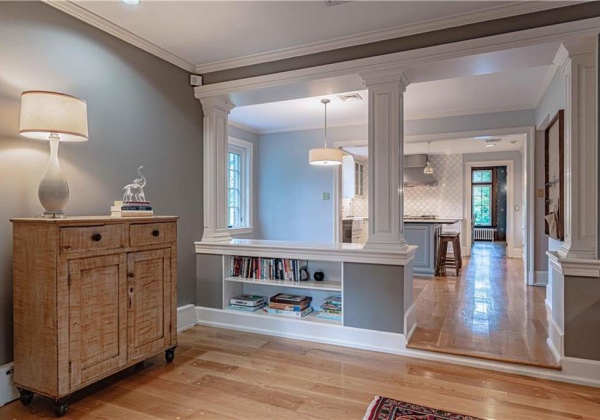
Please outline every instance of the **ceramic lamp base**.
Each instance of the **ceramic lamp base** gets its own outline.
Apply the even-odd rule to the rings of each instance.
[[[38,195],[40,202],[45,210],[43,218],[65,218],[64,209],[69,199],[69,188],[58,159],[58,150],[59,140],[57,136],[50,136],[50,159],[44,175],[40,183],[38,190]]]

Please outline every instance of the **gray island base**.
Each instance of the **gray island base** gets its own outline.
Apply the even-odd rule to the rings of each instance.
[[[413,273],[428,276],[434,276],[436,270],[438,243],[438,236],[442,229],[442,225],[449,225],[457,223],[461,219],[435,219],[431,220],[421,219],[412,219],[404,218],[404,237],[408,244],[418,246],[413,263]]]

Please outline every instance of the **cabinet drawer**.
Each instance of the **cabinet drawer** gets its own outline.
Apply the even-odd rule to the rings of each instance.
[[[176,237],[176,223],[152,223],[150,224],[134,224],[130,225],[130,245],[133,246],[169,243],[174,241]]]
[[[71,253],[121,248],[125,247],[125,225],[121,224],[113,224],[109,225],[67,227],[60,228],[60,249],[61,253]]]

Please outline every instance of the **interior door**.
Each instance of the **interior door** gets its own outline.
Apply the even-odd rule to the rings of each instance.
[[[128,348],[129,360],[134,360],[164,348],[170,343],[171,317],[170,305],[171,297],[170,249],[157,250],[131,253],[128,257],[128,278],[127,282],[128,302]]]
[[[69,340],[70,380],[72,388],[84,384],[105,373],[123,366],[127,362],[126,311],[127,298],[126,281],[126,255],[113,255],[79,259],[69,261],[69,321],[70,325]]]

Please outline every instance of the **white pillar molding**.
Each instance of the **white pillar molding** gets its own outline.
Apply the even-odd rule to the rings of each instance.
[[[359,74],[368,89],[368,142],[369,178],[369,236],[364,248],[379,249],[391,249],[402,251],[409,249],[403,234],[403,170],[404,130],[403,95],[409,83],[408,76],[402,68],[368,72]]]
[[[228,142],[228,115],[234,106],[225,101],[213,97],[200,99],[204,113],[203,126],[203,182],[204,228],[202,242],[227,242],[232,239],[227,226],[227,164]]]
[[[587,39],[583,42],[562,44],[554,60],[565,77],[565,122],[564,145],[565,201],[564,205],[565,239],[558,253],[561,258],[593,259],[597,258],[597,198],[598,182],[596,114],[596,86],[595,41]]]

